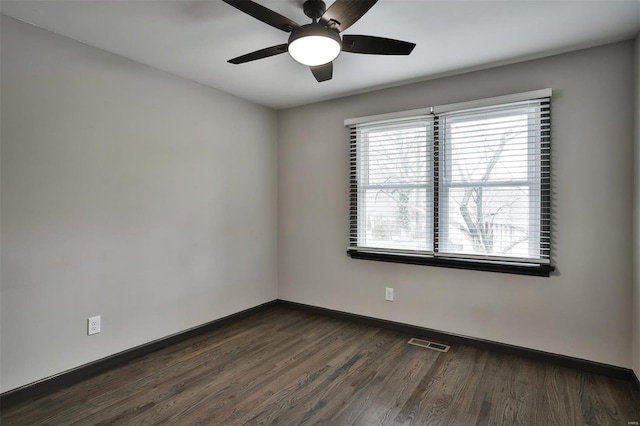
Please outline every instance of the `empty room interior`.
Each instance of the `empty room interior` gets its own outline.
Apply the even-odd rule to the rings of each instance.
[[[639,424],[640,413],[640,0],[574,1],[320,0],[1,0],[0,5],[0,423],[8,425],[61,424],[317,424],[340,425],[407,424]]]

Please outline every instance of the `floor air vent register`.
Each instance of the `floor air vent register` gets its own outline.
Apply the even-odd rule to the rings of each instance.
[[[450,346],[438,343],[432,342],[417,338],[411,338],[408,342],[409,344],[429,349],[441,352],[447,352],[450,348]]]

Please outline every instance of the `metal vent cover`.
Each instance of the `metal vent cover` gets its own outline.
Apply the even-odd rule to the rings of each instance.
[[[411,338],[408,342],[409,344],[429,349],[434,350],[441,352],[447,352],[450,348],[450,346],[444,344],[432,342],[417,338]]]

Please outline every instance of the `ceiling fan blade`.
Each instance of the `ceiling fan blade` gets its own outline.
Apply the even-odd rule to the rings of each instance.
[[[288,44],[283,44],[274,46],[263,49],[240,56],[227,61],[232,64],[240,64],[256,60],[265,58],[287,52],[288,48]]]
[[[338,25],[339,32],[343,32],[361,18],[370,8],[376,4],[378,0],[336,0],[325,12],[320,19],[327,25],[333,21]]]
[[[300,27],[300,25],[293,21],[259,4],[249,0],[223,0],[224,2],[249,15],[265,23],[283,31],[288,32]]]
[[[317,66],[311,66],[310,68],[314,76],[318,82],[326,81],[332,79],[333,67],[333,62],[328,63],[323,65]]]
[[[380,37],[361,35],[343,35],[342,51],[353,53],[387,55],[409,55],[415,47],[414,43]]]

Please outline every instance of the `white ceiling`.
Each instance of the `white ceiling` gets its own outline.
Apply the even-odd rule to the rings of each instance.
[[[366,34],[411,41],[418,45],[409,57],[362,55],[343,53],[335,60],[333,80],[317,84],[309,70],[284,54],[241,65],[227,64],[228,59],[269,46],[285,43],[289,35],[252,18],[218,0],[1,0],[0,11],[4,14],[96,47],[210,86],[269,107],[280,109],[380,88],[573,50],[633,38],[640,30],[640,0],[500,0],[381,0],[358,22],[346,30],[344,34]],[[302,0],[257,0],[262,4],[303,25],[311,21],[302,13]]]

